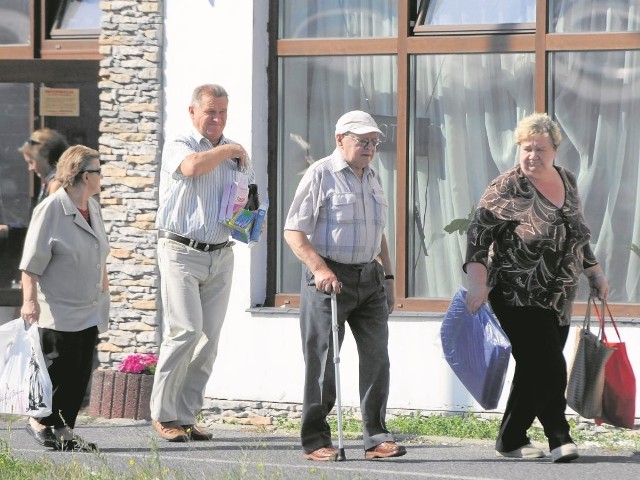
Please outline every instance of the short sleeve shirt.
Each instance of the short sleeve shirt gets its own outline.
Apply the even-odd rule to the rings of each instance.
[[[225,185],[239,180],[241,174],[247,175],[249,183],[254,183],[254,173],[251,162],[246,170],[241,172],[236,161],[230,158],[225,160],[212,171],[202,175],[189,177],[182,174],[179,169],[180,165],[185,158],[193,153],[211,150],[215,146],[193,127],[187,134],[180,136],[166,144],[163,151],[159,191],[159,205],[156,223],[157,228],[167,230],[199,242],[215,244],[227,241],[230,234],[230,228],[218,221],[218,217]],[[218,145],[237,143],[223,136]]]
[[[355,175],[337,148],[331,155],[312,164],[305,173],[297,189],[287,217],[284,229],[304,232],[319,255],[341,263],[350,264],[367,263],[373,260],[380,252],[380,245],[387,218],[388,204],[377,173],[370,167],[365,168],[361,179]]]

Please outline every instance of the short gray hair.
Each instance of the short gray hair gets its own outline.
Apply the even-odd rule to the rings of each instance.
[[[195,88],[192,94],[191,105],[198,105],[204,95],[209,95],[217,98],[224,97],[228,97],[226,90],[222,86],[215,84],[204,84]]]

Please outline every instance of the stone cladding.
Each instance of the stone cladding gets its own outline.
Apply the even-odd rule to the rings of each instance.
[[[157,180],[159,172],[162,135],[162,80],[163,0],[119,0],[100,2],[103,12],[99,51],[103,57],[100,63],[100,127],[99,149],[103,166],[103,190],[101,197],[104,219],[111,244],[111,253],[108,260],[111,295],[111,318],[108,332],[102,335],[98,348],[98,360],[101,367],[113,367],[128,354],[134,352],[156,353],[159,343],[158,274],[156,264],[156,239],[155,220],[157,209]]]

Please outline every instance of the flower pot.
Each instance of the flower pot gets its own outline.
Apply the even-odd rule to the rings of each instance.
[[[98,370],[93,372],[89,410],[90,415],[105,418],[125,418],[150,420],[150,401],[154,375],[126,373],[110,370]]]

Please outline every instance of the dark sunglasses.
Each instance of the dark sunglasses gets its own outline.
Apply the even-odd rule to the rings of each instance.
[[[25,141],[25,145],[35,146],[36,145],[40,145],[43,143],[36,140],[29,138],[29,139]]]
[[[81,171],[80,173],[94,173],[101,174],[101,168],[96,168],[98,169],[89,169]]]

